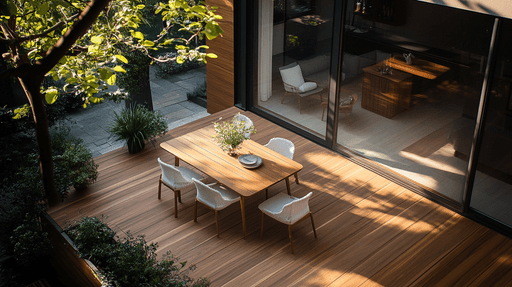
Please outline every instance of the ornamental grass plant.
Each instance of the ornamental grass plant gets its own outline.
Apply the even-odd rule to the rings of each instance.
[[[164,135],[168,127],[164,117],[157,111],[150,111],[142,105],[136,105],[138,106],[123,109],[119,114],[114,111],[115,119],[113,123],[109,128],[109,132],[118,140],[125,140],[127,144],[130,153],[135,153],[141,151],[145,146],[145,142],[148,140],[154,141],[157,136]]]

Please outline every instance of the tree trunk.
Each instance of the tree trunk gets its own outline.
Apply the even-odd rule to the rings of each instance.
[[[50,206],[57,204],[60,200],[60,195],[56,189],[54,175],[54,168],[52,156],[51,141],[50,137],[46,112],[43,101],[43,98],[40,92],[40,88],[42,83],[42,79],[26,77],[22,78],[18,78],[26,94],[31,106],[35,125],[36,136],[39,149],[39,160],[41,175],[43,183],[43,190]]]
[[[134,69],[138,72],[129,79],[134,83],[130,84],[135,86],[135,88],[130,89],[129,93],[130,95],[130,99],[126,101],[126,107],[128,108],[131,106],[141,105],[145,106],[148,110],[153,111],[153,107],[151,90],[149,76],[149,64],[137,65]]]

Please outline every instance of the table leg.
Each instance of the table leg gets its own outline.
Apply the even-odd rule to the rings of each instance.
[[[286,177],[285,182],[286,180],[286,184],[288,195],[292,195],[291,194],[290,186],[289,177]]]
[[[243,234],[245,240],[246,238],[246,229],[245,212],[245,207],[244,196],[241,196],[240,202],[241,206],[242,222],[243,230]]]
[[[175,166],[179,166],[179,157],[175,156]]]

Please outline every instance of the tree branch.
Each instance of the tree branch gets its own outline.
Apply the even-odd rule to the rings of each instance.
[[[66,23],[65,21],[60,21],[55,24],[55,25],[43,32],[35,35],[31,35],[22,37],[19,37],[19,39],[17,39],[20,43],[26,41],[28,41],[44,37],[50,33]],[[80,15],[78,14],[75,15],[69,18],[66,18],[66,21],[71,21],[75,19]]]
[[[43,75],[50,71],[59,61],[73,46],[77,40],[85,34],[111,0],[94,0],[89,2],[87,6],[78,17],[79,20],[71,27],[66,32],[53,47],[49,50],[44,58],[36,62],[36,65],[40,67],[41,70],[39,71]]]
[[[23,77],[31,73],[32,66],[28,64],[25,64],[15,68],[10,68],[1,72],[0,73],[0,81],[7,78],[12,77]]]

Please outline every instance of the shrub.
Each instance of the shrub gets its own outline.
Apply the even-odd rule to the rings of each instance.
[[[206,80],[204,83],[200,85],[195,87],[195,89],[191,92],[187,93],[187,98],[188,100],[197,104],[205,108],[206,108],[207,91],[207,87]]]
[[[159,111],[150,111],[143,106],[137,104],[137,106],[123,109],[120,114],[114,111],[115,120],[109,128],[109,132],[116,137],[116,140],[125,140],[128,146],[130,153],[138,152],[144,148],[146,140],[154,140],[156,136],[165,134],[168,126],[164,118]]]
[[[160,69],[157,72],[157,76],[163,77],[167,75],[173,75],[182,73],[187,71],[205,66],[206,64],[202,61],[193,60],[193,61],[186,59],[184,63],[180,64],[176,61],[160,62],[156,62]],[[177,56],[178,54],[170,52],[159,57],[162,58],[172,58]]]
[[[97,169],[98,165],[94,162],[91,151],[85,146],[82,139],[73,137],[69,133],[69,128],[63,125],[62,127],[54,129],[50,132],[52,140],[52,148],[56,177],[55,175],[56,181],[60,181],[58,185],[61,193],[65,193],[69,190],[69,186],[73,186],[76,189],[81,189],[86,188],[97,179],[98,173]]]
[[[96,265],[111,284],[121,287],[128,286],[209,286],[209,282],[205,279],[194,280],[188,276],[188,272],[194,270],[196,266],[191,266],[183,270],[187,262],[180,262],[178,258],[167,253],[160,262],[156,260],[157,243],[147,244],[143,236],[134,237],[130,233],[122,241],[100,218],[92,217],[85,217],[80,221],[64,230],[74,242],[81,257],[88,259]]]

